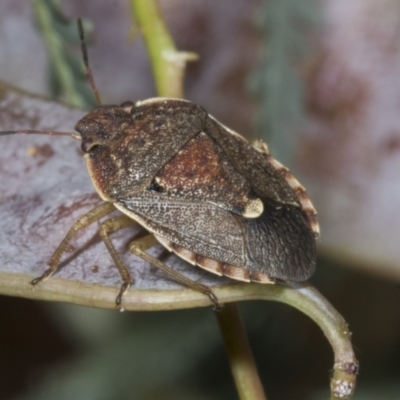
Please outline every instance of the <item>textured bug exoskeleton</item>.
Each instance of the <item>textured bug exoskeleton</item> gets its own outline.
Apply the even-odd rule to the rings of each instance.
[[[314,242],[319,230],[315,211],[304,189],[287,169],[269,155],[267,146],[260,141],[252,145],[237,133],[227,128],[213,118],[200,106],[185,100],[157,98],[134,103],[125,103],[120,106],[102,106],[92,111],[76,124],[76,129],[81,135],[87,166],[95,187],[101,197],[151,232],[161,244],[189,262],[216,274],[242,281],[267,283],[275,280],[300,281],[308,279],[315,269],[316,247]]]
[[[215,274],[246,282],[272,283],[277,280],[286,281],[305,281],[315,272],[316,248],[315,240],[319,233],[316,212],[303,188],[288,170],[270,155],[266,144],[260,141],[251,144],[237,133],[224,126],[207,113],[201,106],[185,100],[161,98],[155,98],[134,103],[126,102],[118,106],[100,106],[90,112],[77,123],[75,128],[79,135],[74,133],[30,130],[1,132],[0,134],[25,133],[41,133],[71,136],[82,141],[81,145],[93,184],[105,203],[94,208],[75,223],[48,262],[49,268],[39,277],[32,281],[33,286],[56,272],[62,256],[76,232],[118,209],[124,215],[106,220],[100,227],[100,234],[122,276],[123,282],[115,303],[119,306],[123,296],[133,281],[130,272],[116,251],[109,237],[111,233],[138,223],[149,231],[150,235],[134,241],[130,246],[131,252],[166,272],[177,281],[209,296],[218,308],[218,300],[208,287],[187,278],[148,254],[145,250],[158,242],[185,260]],[[90,82],[99,105],[101,101],[90,70],[84,41],[82,23],[78,20],[83,56]]]

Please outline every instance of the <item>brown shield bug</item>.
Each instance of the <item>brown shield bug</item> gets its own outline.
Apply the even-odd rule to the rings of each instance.
[[[62,256],[77,231],[117,210],[123,214],[107,220],[100,225],[100,235],[121,275],[123,282],[115,303],[120,306],[124,294],[133,282],[131,274],[114,247],[108,235],[138,223],[148,231],[149,235],[132,242],[130,249],[134,254],[163,270],[180,283],[208,295],[215,306],[219,307],[217,298],[208,287],[183,276],[156,258],[149,255],[146,250],[158,242],[188,262],[215,274],[246,282],[272,283],[276,281],[302,281],[308,279],[315,269],[316,257],[315,240],[319,233],[316,212],[303,188],[290,172],[270,155],[266,144],[259,141],[251,144],[241,136],[223,125],[207,113],[201,106],[185,100],[164,98],[156,98],[135,102],[125,102],[120,105],[102,106],[88,64],[82,26],[78,21],[87,73],[99,106],[81,119],[75,126],[76,133],[25,130],[4,132],[0,134],[23,133],[38,133],[68,135],[80,140],[89,173],[96,190],[104,202],[83,216],[75,223],[48,262],[49,268],[39,277],[32,281],[33,286],[57,271]]]

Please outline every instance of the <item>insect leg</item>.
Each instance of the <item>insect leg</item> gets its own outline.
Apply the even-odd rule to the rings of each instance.
[[[115,264],[116,265],[123,280],[123,283],[121,287],[118,295],[115,302],[118,307],[121,305],[123,295],[125,294],[133,282],[133,279],[128,269],[125,265],[111,241],[109,235],[119,230],[124,229],[137,224],[134,220],[124,215],[113,218],[111,218],[102,223],[99,230],[99,233],[107,248]]]
[[[155,266],[163,271],[172,278],[179,283],[194,290],[198,291],[209,297],[209,298],[214,305],[214,309],[218,311],[222,309],[217,297],[208,286],[202,284],[192,280],[188,278],[162,262],[156,258],[146,253],[144,247],[143,249],[143,244],[151,243],[147,236],[139,240],[132,241],[129,248],[131,252],[139,257]],[[140,241],[145,239],[149,241],[141,243]]]
[[[79,218],[73,225],[48,262],[49,268],[39,277],[32,280],[31,283],[34,286],[40,282],[46,279],[52,275],[57,271],[61,257],[67,248],[70,242],[76,233],[80,230],[87,227],[94,222],[116,210],[112,203],[105,202],[94,208],[86,214]]]

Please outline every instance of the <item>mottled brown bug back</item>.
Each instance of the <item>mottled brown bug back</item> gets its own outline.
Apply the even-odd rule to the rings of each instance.
[[[152,233],[171,250],[203,268],[240,280],[266,282],[274,279],[302,281],[309,278],[314,271],[316,254],[315,237],[319,230],[315,217],[316,213],[303,188],[284,166],[271,157],[264,144],[252,145],[237,133],[230,130],[211,117],[199,106],[184,100],[164,99],[150,99],[136,104],[125,103],[120,107],[100,107],[77,124],[77,129],[82,135],[88,168],[99,194]]]
[[[123,281],[116,303],[120,305],[122,297],[133,281],[131,274],[113,246],[109,234],[139,222],[151,234],[131,244],[130,249],[133,253],[163,270],[180,282],[207,295],[217,307],[218,301],[208,287],[189,280],[148,254],[143,249],[153,245],[156,239],[167,248],[191,263],[219,275],[224,275],[237,280],[269,283],[275,280],[301,281],[309,278],[315,269],[316,259],[316,237],[319,231],[315,210],[304,189],[288,170],[271,156],[266,145],[260,142],[251,144],[238,134],[218,122],[200,106],[185,100],[157,98],[134,103],[126,102],[120,105],[100,106],[90,112],[75,125],[80,134],[87,167],[96,190],[106,203],[98,206],[75,223],[49,261],[50,268],[31,282],[36,284],[56,272],[62,256],[76,232],[118,209],[124,214],[101,222],[100,235],[121,274]]]
[[[124,108],[116,106],[100,107],[88,114],[76,125],[76,129],[82,136],[82,147],[86,154],[86,160],[89,171],[97,190],[103,199],[115,200],[138,193],[150,185],[154,176],[177,152],[192,137],[201,130],[207,115],[201,107],[185,101],[164,100],[154,104],[145,102],[139,103],[128,112]]]
[[[258,199],[248,182],[235,169],[218,144],[214,141],[204,132],[200,132],[185,145],[159,172],[154,179],[160,190],[171,197],[182,198],[189,200],[195,200],[199,199],[216,204],[223,208],[242,216],[250,204]]]
[[[297,197],[286,181],[282,178],[270,162],[272,157],[261,152],[256,149],[241,136],[225,127],[212,118],[209,118],[207,122],[207,131],[210,136],[219,143],[224,152],[229,155],[229,158],[236,170],[240,172],[243,176],[252,186],[257,195],[280,203],[299,205]]]

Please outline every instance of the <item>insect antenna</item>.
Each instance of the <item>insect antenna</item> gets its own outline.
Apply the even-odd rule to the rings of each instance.
[[[81,136],[79,134],[72,132],[65,132],[46,130],[28,130],[24,129],[24,130],[1,131],[0,132],[0,136],[2,136],[14,134],[44,134],[56,136],[69,136],[73,138],[78,140],[82,140]]]
[[[79,17],[77,21],[79,35],[81,44],[81,48],[83,59],[85,65],[86,73],[96,100],[97,105],[102,105],[101,100],[96,86],[94,80],[92,72],[89,66],[88,55],[87,49],[82,22]],[[78,140],[82,140],[80,135],[76,133],[70,132],[60,132],[49,130],[18,130],[0,131],[0,136],[23,133],[26,134],[44,134],[58,136],[69,136],[73,138]]]
[[[78,18],[77,22],[81,46],[82,55],[86,70],[86,73],[90,84],[98,106],[102,104],[98,90],[95,84],[93,75],[90,67],[89,64],[87,48],[85,40],[84,31],[82,22],[81,18]]]

